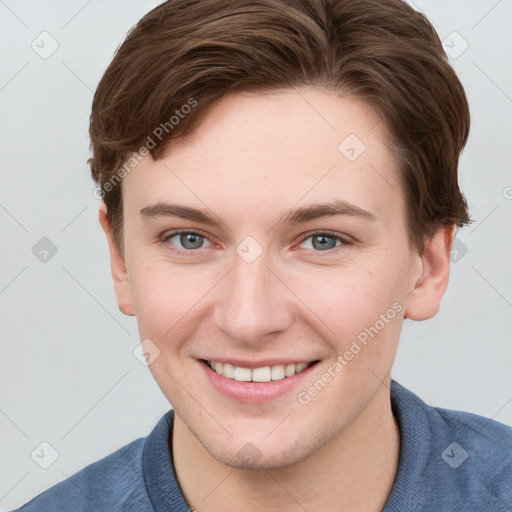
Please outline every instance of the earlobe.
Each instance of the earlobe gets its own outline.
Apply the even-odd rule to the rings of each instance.
[[[442,298],[446,290],[448,283],[450,267],[450,256],[455,228],[455,226],[442,226],[428,242],[422,255],[418,256],[421,260],[422,272],[413,289],[406,300],[405,313],[405,317],[415,320],[425,320],[431,318],[436,315],[439,309]]]
[[[117,247],[113,233],[111,223],[108,218],[107,213],[107,209],[104,201],[101,201],[99,209],[99,221],[106,236],[109,248],[111,264],[111,271],[114,284],[114,288],[116,295],[120,311],[126,315],[131,316],[135,316],[135,311],[132,299],[129,279],[127,270],[124,259]]]

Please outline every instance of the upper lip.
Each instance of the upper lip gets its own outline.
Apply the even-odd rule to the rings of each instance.
[[[255,360],[253,359],[249,360],[220,357],[206,357],[201,359],[208,361],[212,361],[224,363],[228,363],[234,366],[252,369],[269,366],[296,364],[304,363],[308,364],[319,359],[303,359],[285,358],[287,359],[279,358],[272,358],[261,360]]]

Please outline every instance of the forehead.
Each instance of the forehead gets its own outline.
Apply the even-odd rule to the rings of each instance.
[[[171,142],[162,160],[154,161],[149,155],[137,165],[136,171],[127,176],[123,185],[123,194],[128,202],[143,203],[181,199],[202,208],[211,200],[224,202],[220,208],[229,207],[245,213],[264,202],[270,210],[274,206],[290,207],[294,204],[340,199],[354,203],[368,210],[392,214],[402,210],[403,202],[396,161],[388,148],[388,135],[385,124],[374,107],[354,97],[344,97],[318,88],[305,88],[269,93],[239,93],[228,95],[209,109],[191,134]]]

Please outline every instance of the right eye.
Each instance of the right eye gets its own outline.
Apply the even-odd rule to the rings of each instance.
[[[207,237],[195,231],[185,230],[173,231],[163,236],[162,242],[169,242],[171,249],[179,254],[184,254],[196,252],[197,249],[204,248],[203,244],[206,240],[211,246],[211,243]]]

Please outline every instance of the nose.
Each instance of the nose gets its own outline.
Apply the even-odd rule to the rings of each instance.
[[[214,315],[216,327],[229,336],[233,344],[246,345],[257,345],[287,330],[293,322],[295,317],[295,309],[291,292],[270,266],[267,256],[264,252],[256,261],[249,263],[239,256],[235,255],[233,267],[223,281],[221,292],[217,297],[217,302]]]

